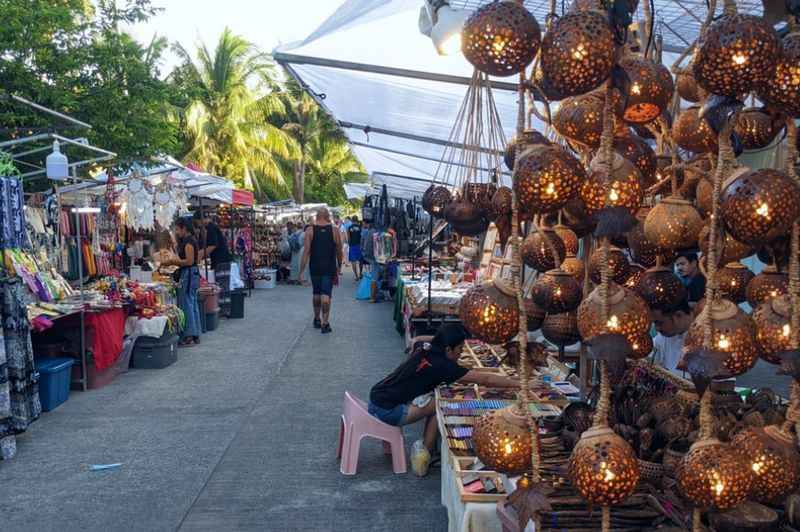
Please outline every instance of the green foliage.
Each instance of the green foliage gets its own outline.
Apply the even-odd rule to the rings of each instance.
[[[178,125],[169,112],[174,95],[169,84],[159,79],[159,63],[166,45],[164,39],[156,39],[146,48],[118,28],[123,25],[144,21],[156,12],[149,0],[112,1],[66,0],[0,0],[3,23],[0,28],[0,85],[4,90],[68,114],[93,125],[93,130],[65,129],[67,135],[85,136],[94,144],[118,153],[120,166],[157,154],[172,153],[178,149]],[[58,121],[17,104],[6,101],[0,104],[0,121],[9,137],[39,128],[49,129]],[[87,155],[83,152],[73,156]]]

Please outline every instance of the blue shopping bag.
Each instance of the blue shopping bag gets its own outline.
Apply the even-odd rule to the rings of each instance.
[[[371,299],[371,290],[372,276],[370,272],[365,272],[362,277],[357,288],[356,297],[357,300],[367,300]]]

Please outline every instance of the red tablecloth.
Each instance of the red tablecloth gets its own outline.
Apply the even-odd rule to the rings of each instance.
[[[103,370],[113,365],[122,351],[126,316],[125,309],[115,309],[97,313],[86,314],[86,326],[94,329],[92,349],[95,367],[99,370]]]

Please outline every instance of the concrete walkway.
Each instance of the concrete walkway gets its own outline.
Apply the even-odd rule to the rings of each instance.
[[[372,531],[446,531],[446,512],[440,505],[439,470],[424,479],[392,473],[390,461],[378,443],[364,442],[357,477],[343,477],[335,457],[343,390],[349,389],[366,398],[370,386],[402,361],[402,341],[393,328],[390,303],[374,305],[353,300],[354,284],[347,276],[334,301],[333,335],[324,336],[310,326],[310,290],[292,286],[256,293],[246,301],[246,319],[225,321],[196,348],[181,350],[179,362],[165,370],[133,370],[102,390],[72,394],[67,404],[43,416],[18,442],[18,458],[0,464],[0,531],[128,530],[159,531],[163,530]],[[89,473],[89,464],[123,463],[121,469]],[[415,429],[406,429],[407,445],[418,435]]]

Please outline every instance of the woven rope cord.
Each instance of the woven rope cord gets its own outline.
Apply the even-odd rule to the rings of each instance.
[[[738,12],[737,6],[735,0],[724,0],[723,5],[723,11],[725,15],[736,15]]]
[[[602,507],[602,531],[607,532],[611,530],[611,526],[610,507],[606,505]]]
[[[600,361],[600,393],[593,420],[593,427],[599,428],[602,427],[608,427],[608,416],[610,409],[610,396],[611,389],[609,379],[609,373],[606,361]]]
[[[792,228],[791,239],[791,252],[789,268],[789,290],[791,302],[790,333],[790,344],[793,349],[800,348],[800,222],[795,221]],[[800,184],[795,167],[797,160],[797,127],[793,118],[786,118],[786,125],[787,137],[786,172],[789,177]]]

